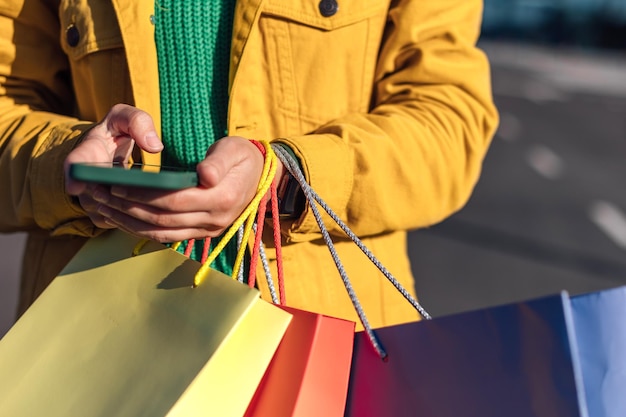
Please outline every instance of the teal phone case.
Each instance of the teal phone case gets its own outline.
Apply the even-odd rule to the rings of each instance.
[[[138,168],[127,168],[102,164],[71,164],[69,171],[70,177],[78,181],[96,183],[110,185],[115,185],[172,190],[194,187],[197,186],[198,181],[196,172],[183,170],[161,168],[161,172],[156,172],[144,171]]]

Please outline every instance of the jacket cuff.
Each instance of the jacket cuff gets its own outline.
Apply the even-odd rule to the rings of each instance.
[[[351,150],[336,135],[326,134],[303,136],[277,139],[276,142],[289,146],[301,163],[302,170],[308,182],[315,191],[342,220],[346,221],[347,206],[353,186],[353,158]],[[293,242],[308,241],[320,237],[319,227],[308,204],[307,204],[301,217],[292,222],[283,222],[281,228],[288,241]],[[320,208],[324,222],[331,231],[338,228],[330,217]]]
[[[80,123],[72,125],[60,125],[52,128],[33,156],[31,170],[31,194],[34,218],[39,226],[47,230],[51,230],[52,235],[71,234],[90,236],[96,233],[96,229],[86,216],[85,212],[80,206],[65,190],[65,182],[64,161],[67,156],[81,140],[83,134],[94,125],[90,123]]]

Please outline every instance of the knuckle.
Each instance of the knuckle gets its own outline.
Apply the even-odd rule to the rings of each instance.
[[[150,116],[146,113],[140,110],[136,109],[136,110],[130,113],[129,120],[131,125],[143,125],[149,123],[151,120]]]
[[[218,234],[222,234],[226,229],[232,225],[233,221],[234,220],[224,214],[223,215],[216,217],[213,222],[212,226],[212,230],[216,231]]]
[[[208,237],[215,238],[220,236],[223,235],[227,228],[217,227],[218,226],[208,229],[204,232],[206,237]]]
[[[170,216],[166,214],[153,214],[151,219],[151,223],[157,226],[165,228],[169,228],[173,226],[173,222],[171,216]]]
[[[154,234],[153,240],[154,240],[162,244],[167,243],[172,241],[172,239],[169,239],[165,236],[158,234]]]
[[[157,231],[144,231],[143,236],[151,240],[158,241],[156,242],[162,243],[166,243],[169,241],[168,240],[164,234]]]
[[[166,197],[166,203],[170,210],[177,211],[182,211],[191,204],[194,201],[187,197],[187,193],[172,193]]]
[[[220,208],[224,210],[231,209],[239,203],[240,197],[238,193],[231,189],[225,190],[222,194]]]
[[[126,104],[118,103],[116,104],[114,104],[109,111],[109,114],[121,112],[127,108],[127,106]]]

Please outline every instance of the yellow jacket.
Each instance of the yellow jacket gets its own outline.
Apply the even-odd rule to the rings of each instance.
[[[286,142],[301,159],[308,181],[401,282],[412,290],[413,280],[406,252],[406,230],[433,225],[464,206],[478,178],[482,162],[498,120],[492,101],[488,61],[475,46],[481,22],[482,1],[472,0],[239,0],[236,7],[231,53],[228,134]],[[130,103],[150,113],[159,127],[159,88],[152,18],[155,0],[6,0],[0,8],[0,232],[29,231],[19,308],[24,309],[32,302],[88,237],[98,233],[77,204],[64,193],[63,160],[85,131],[117,102]],[[287,301],[293,306],[356,320],[355,314],[310,211],[297,221],[283,226]],[[417,315],[356,248],[329,221],[341,257],[374,327],[415,319]],[[330,7],[326,17],[320,11],[320,3]],[[146,162],[158,162],[158,157],[144,155]]]

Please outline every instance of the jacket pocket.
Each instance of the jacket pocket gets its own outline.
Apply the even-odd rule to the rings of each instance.
[[[123,44],[118,22],[111,2],[83,0],[61,0],[59,10],[61,29],[61,42],[63,49],[70,59],[77,60],[90,53],[115,48],[121,48]]]
[[[119,103],[132,103],[133,99],[125,51],[117,18],[111,2],[98,0],[61,0],[59,8],[61,46],[69,59],[77,104],[77,116],[85,120],[99,121],[108,111],[112,105]]]
[[[369,107],[374,71],[389,2],[385,0],[268,0],[264,4],[259,26],[265,47],[265,58],[276,107],[289,117],[299,120],[299,129],[311,130],[320,125],[353,111],[366,111]],[[320,3],[332,6],[322,14]]]

